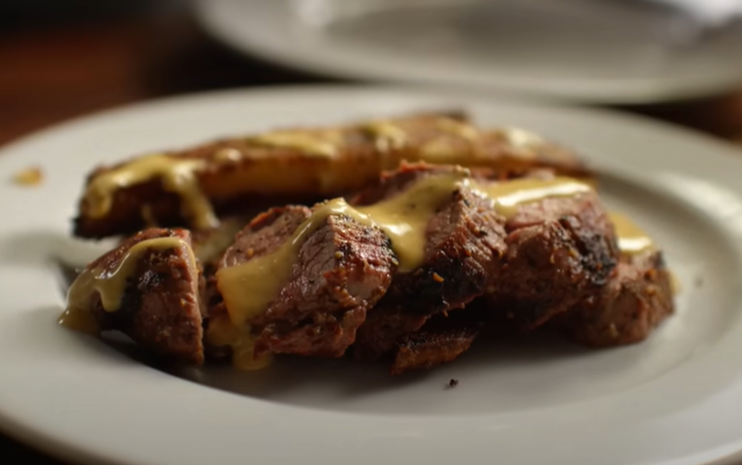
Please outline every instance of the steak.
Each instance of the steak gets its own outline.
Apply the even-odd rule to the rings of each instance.
[[[97,323],[99,331],[118,331],[128,336],[149,353],[163,359],[181,363],[200,365],[204,361],[201,294],[204,284],[190,247],[191,241],[189,232],[184,230],[148,229],[126,240],[116,248],[87,265],[86,272],[104,271],[104,275],[116,272],[134,246],[148,240],[171,237],[181,239],[182,243],[176,247],[151,247],[136,255],[136,262],[131,267],[126,279],[119,307],[115,312],[104,309],[101,294],[92,287],[80,288],[86,295],[77,297],[78,304],[82,299]]]
[[[320,219],[322,223],[309,235],[301,246],[286,282],[279,283],[279,291],[263,312],[248,321],[257,337],[255,348],[256,357],[265,352],[295,354],[309,356],[340,357],[355,339],[356,330],[364,320],[367,311],[383,296],[391,282],[395,259],[386,235],[376,228],[362,225],[347,215],[331,215]],[[240,265],[275,252],[294,237],[294,232],[313,214],[309,208],[297,206],[275,208],[253,220],[236,238],[234,243],[225,253],[219,266],[220,270]],[[223,295],[225,290],[219,285]]]
[[[376,307],[370,310],[365,321],[358,330],[355,342],[353,346],[353,355],[357,360],[366,361],[376,361],[393,351],[405,336],[421,329],[428,319],[429,315],[408,311],[405,307],[398,305],[386,305],[381,303]]]
[[[617,268],[617,272],[609,281],[595,298],[584,299],[556,322],[572,340],[590,347],[599,348],[637,343],[646,339],[659,324],[674,311],[671,276],[664,263],[661,251],[648,251],[637,255],[624,254]]]
[[[613,227],[595,191],[587,191],[570,197],[550,197],[518,206],[516,212],[507,220],[496,213],[490,202],[463,187],[454,193],[450,201],[434,216],[429,225],[425,265],[409,274],[397,273],[387,294],[359,330],[354,352],[357,359],[376,360],[394,351],[408,336],[421,329],[426,322],[420,317],[464,307],[475,298],[486,293],[491,312],[508,318],[509,323],[523,329],[533,329],[573,306],[585,296],[598,294],[615,270],[618,259],[618,245]],[[408,166],[398,172],[386,175],[378,186],[359,195],[354,201],[361,204],[377,202],[387,195],[396,195],[418,177],[442,172],[443,168],[420,165]],[[526,175],[533,178],[548,179],[555,177],[552,172],[541,170]],[[485,170],[477,170],[477,178],[484,182],[492,177]]]
[[[572,340],[595,348],[641,342],[673,309],[671,279],[660,252],[653,248],[620,252],[615,226],[594,190],[561,183],[505,184],[513,177],[552,180],[555,175],[550,169],[526,172],[421,164],[403,164],[400,170],[384,174],[378,183],[347,200],[334,199],[309,207],[294,205],[269,209],[245,225],[243,217],[191,236],[187,231],[149,228],[122,242],[120,246],[91,263],[73,288],[75,306],[87,309],[97,325],[96,334],[109,330],[121,331],[154,355],[182,363],[202,364],[205,358],[223,360],[231,354],[237,367],[257,368],[273,353],[340,358],[351,345],[354,358],[363,361],[390,360],[393,375],[450,362],[466,351],[485,328],[492,337],[511,331],[529,331],[548,323],[564,331]],[[204,342],[204,320],[211,333]],[[559,189],[543,194],[529,189]]]
[[[611,222],[596,193],[589,191],[576,196],[547,198],[540,201],[520,205],[516,214],[506,222],[507,235],[506,240],[507,250],[499,264],[498,277],[489,290],[488,297],[492,311],[504,314],[515,326],[525,330],[531,330],[573,306],[580,300],[600,293],[604,285],[615,275],[619,252],[616,236]]]
[[[423,327],[402,337],[396,348],[390,371],[392,375],[398,375],[412,370],[429,369],[435,366],[452,361],[469,349],[482,330],[485,322],[485,314],[478,312],[472,307],[463,311],[446,314],[439,314],[430,318]]]
[[[460,309],[476,297],[483,294],[496,276],[499,257],[505,252],[503,220],[491,206],[491,202],[463,185],[452,190],[450,197],[435,211],[426,228],[424,259],[422,265],[411,271],[397,272],[387,293],[377,308],[370,312],[368,323],[360,326],[354,352],[357,359],[374,360],[393,350],[400,337],[421,327],[428,316],[445,311]],[[417,164],[404,166],[399,171],[383,176],[379,185],[357,195],[351,202],[355,205],[369,205],[401,194],[423,178],[453,172],[456,168]]]
[[[491,202],[464,186],[451,191],[450,198],[437,209],[427,225],[424,262],[420,267],[409,272],[397,272],[384,302],[403,302],[406,309],[425,314],[430,314],[463,307],[476,296],[482,294],[495,273],[497,260],[505,251],[503,220],[491,207]],[[405,165],[400,170],[383,176],[379,185],[355,197],[352,201],[353,205],[369,205],[398,195],[423,178],[454,172],[454,167],[435,167],[425,164]]]

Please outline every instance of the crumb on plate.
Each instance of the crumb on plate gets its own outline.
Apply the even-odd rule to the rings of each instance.
[[[454,388],[459,385],[459,380],[457,379],[451,378],[447,386],[450,388]]]
[[[15,173],[13,177],[13,180],[16,184],[29,187],[39,185],[43,180],[43,174],[42,170],[38,167],[31,167]]]

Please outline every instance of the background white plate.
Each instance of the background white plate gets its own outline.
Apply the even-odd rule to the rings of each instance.
[[[0,395],[1,429],[51,452],[80,462],[128,465],[241,465],[248,462],[338,465],[419,464],[502,464],[605,465],[631,464],[698,465],[742,449],[742,362],[742,185],[738,182],[742,159],[736,148],[664,125],[610,113],[406,90],[320,87],[208,94],[133,106],[65,124],[16,143],[0,151],[0,172],[7,176],[30,165],[41,165],[46,175],[43,185],[27,189],[4,181],[0,186]],[[603,175],[605,201],[632,215],[666,248],[668,262],[683,283],[676,314],[647,343],[612,350],[590,351],[559,341],[533,339],[513,345],[483,344],[449,366],[403,378],[389,378],[383,367],[354,365],[344,361],[283,360],[263,373],[239,373],[216,369],[172,375],[150,368],[96,340],[66,331],[55,324],[64,304],[50,259],[55,256],[80,257],[89,252],[67,236],[85,174],[95,165],[145,151],[184,146],[220,136],[250,132],[278,126],[333,123],[416,110],[464,107],[482,125],[514,125],[529,128],[579,150]],[[451,377],[461,380],[456,390],[443,388]]]
[[[731,90],[742,83],[742,20],[716,29],[700,29],[686,18],[666,12],[651,2],[616,0],[518,0],[498,1],[474,0],[198,0],[196,16],[210,33],[238,50],[309,71],[350,78],[441,84],[595,103],[644,103],[697,97]]]

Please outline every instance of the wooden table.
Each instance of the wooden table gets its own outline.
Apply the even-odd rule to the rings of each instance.
[[[18,31],[0,36],[0,144],[66,119],[102,109],[151,98],[188,92],[233,87],[326,82],[330,79],[290,71],[239,56],[206,37],[193,23],[185,10],[169,10],[163,14],[150,14],[91,24]],[[742,82],[738,92],[718,98],[680,104],[625,108],[620,110],[635,112],[693,127],[717,136],[742,143]],[[60,464],[56,460],[48,458],[4,436],[0,436],[0,456],[3,464],[18,465],[34,462],[41,464]]]

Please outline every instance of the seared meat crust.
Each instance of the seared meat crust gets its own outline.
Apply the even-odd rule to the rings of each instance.
[[[595,298],[584,299],[557,321],[569,337],[578,343],[597,348],[617,346],[636,343],[645,340],[658,325],[674,311],[673,301],[672,278],[663,261],[661,251],[648,251],[638,255],[624,255],[616,273]]]
[[[545,199],[541,201],[522,205],[516,215],[507,222],[507,251],[501,261],[498,276],[488,295],[493,311],[502,312],[523,330],[531,330],[570,308],[580,300],[599,293],[610,277],[614,275],[619,256],[618,244],[613,227],[600,201],[593,191],[574,197]]]
[[[429,369],[440,364],[451,362],[469,349],[482,330],[485,323],[486,314],[472,307],[466,311],[456,312],[449,315],[437,315],[433,317],[419,330],[405,335],[397,345],[390,371],[394,376],[410,371],[422,369]]]

